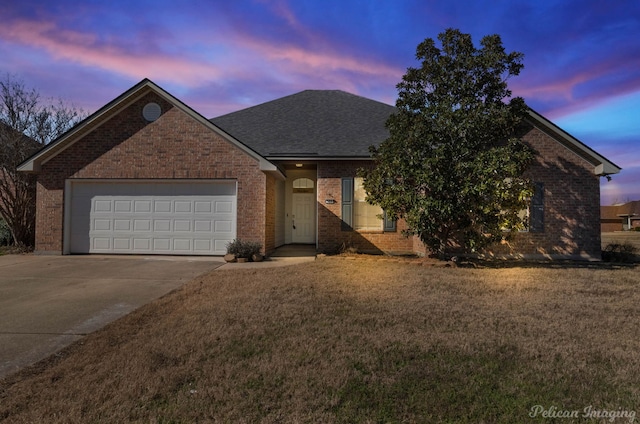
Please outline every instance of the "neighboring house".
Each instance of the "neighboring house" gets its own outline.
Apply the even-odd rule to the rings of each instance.
[[[640,227],[640,201],[633,201],[622,204],[618,204],[610,206],[601,206],[601,232],[608,232],[632,230]]]
[[[403,237],[404,222],[377,219],[382,210],[364,202],[365,193],[356,174],[358,168],[372,166],[368,148],[389,137],[384,123],[395,107],[340,91],[310,90],[208,120],[146,78],[22,164],[19,170],[38,174],[36,252],[57,254],[88,253],[189,254],[223,255],[227,243],[234,238],[259,241],[267,254],[283,244],[315,244],[320,252],[352,246],[367,252],[426,253],[423,244],[414,237]],[[529,174],[538,187],[530,209],[530,231],[516,234],[515,240],[485,253],[502,255],[600,258],[599,176],[620,172],[619,168],[532,110],[524,140],[540,153]]]

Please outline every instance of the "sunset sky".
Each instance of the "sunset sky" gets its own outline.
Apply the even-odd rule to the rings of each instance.
[[[624,169],[609,182],[602,178],[602,204],[640,199],[640,2],[635,0],[531,0],[461,0],[204,0],[18,1],[0,0],[0,73],[14,75],[44,96],[58,98],[92,113],[146,76],[208,118],[308,89],[339,89],[394,105],[397,85],[408,66],[417,66],[415,47],[426,38],[433,38],[450,26],[472,35],[477,46],[482,35],[500,34],[507,51],[521,51],[525,56],[523,73],[509,82],[514,94],[525,98],[528,105]]]

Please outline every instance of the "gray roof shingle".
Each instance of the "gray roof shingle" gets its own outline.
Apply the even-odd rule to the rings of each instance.
[[[372,145],[378,145],[390,135],[384,124],[389,116],[397,110],[393,106],[338,90],[306,90],[301,92],[211,119],[214,124],[266,158],[289,157],[370,157],[368,148]]]

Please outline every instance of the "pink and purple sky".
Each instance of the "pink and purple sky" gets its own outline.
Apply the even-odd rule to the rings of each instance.
[[[472,35],[477,46],[482,35],[500,34],[507,51],[519,51],[525,54],[523,73],[509,82],[514,95],[524,97],[528,105],[624,169],[609,182],[601,179],[602,204],[640,199],[640,2],[633,0],[529,0],[386,0],[84,0],[25,0],[0,2],[0,74],[12,74],[46,97],[58,98],[92,113],[146,76],[205,116],[210,118],[307,89],[339,89],[394,105],[397,85],[408,66],[418,66],[414,51],[419,42],[452,27]]]

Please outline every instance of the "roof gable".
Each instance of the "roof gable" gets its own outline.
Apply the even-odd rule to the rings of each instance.
[[[605,176],[619,173],[622,169],[568,133],[540,114],[529,108],[529,117],[532,124],[550,136],[555,140],[594,166],[594,174],[601,176]]]
[[[246,143],[266,158],[338,158],[345,157],[366,158],[370,157],[369,146],[378,145],[390,135],[385,126],[386,120],[397,108],[380,102],[338,90],[306,90],[301,92],[212,119],[213,123]]]
[[[18,166],[18,171],[29,172],[38,172],[42,165],[78,141],[84,136],[94,130],[125,109],[134,102],[149,93],[153,92],[197,121],[204,126],[220,135],[229,142],[260,162],[260,168],[264,171],[280,173],[277,167],[255,151],[219,128],[182,102],[148,79],[144,79],[71,129],[48,145],[33,155]]]

